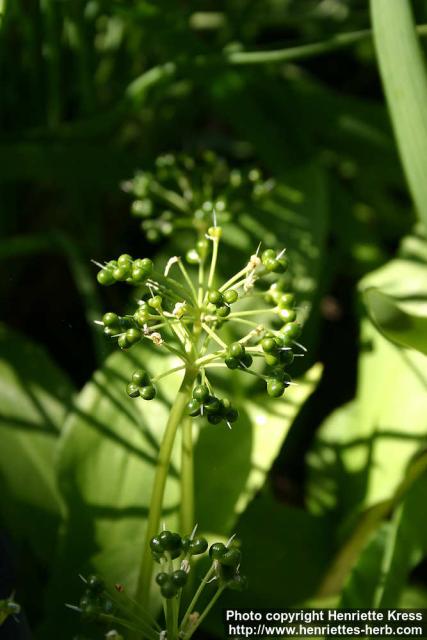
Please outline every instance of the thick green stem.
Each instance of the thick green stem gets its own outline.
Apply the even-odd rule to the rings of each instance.
[[[182,422],[182,442],[181,465],[181,495],[180,528],[182,534],[189,534],[192,530],[194,526],[194,473],[193,450],[193,425],[191,416],[186,416]]]
[[[139,577],[136,595],[136,599],[143,607],[148,609],[153,563],[150,548],[150,541],[159,531],[165,487],[174,443],[178,427],[184,414],[185,407],[190,397],[191,389],[197,374],[197,370],[187,368],[180,389],[172,406],[159,452],[152,493]]]

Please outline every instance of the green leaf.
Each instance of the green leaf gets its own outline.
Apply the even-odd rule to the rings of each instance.
[[[427,78],[425,64],[415,28],[415,24],[409,0],[404,2],[400,0],[371,0],[372,26],[380,71],[389,109],[393,124],[402,161],[410,191],[420,218],[426,229],[427,223],[427,182],[425,178],[425,169],[427,162]]]
[[[344,518],[390,498],[405,475],[407,465],[426,440],[427,432],[425,418],[427,411],[427,397],[425,391],[427,380],[427,360],[424,355],[413,350],[402,350],[382,336],[369,321],[364,321],[362,328],[358,389],[354,403],[333,416],[324,423],[318,432],[308,460],[312,475],[310,494],[318,512],[337,509]],[[322,493],[322,502],[317,496]]]
[[[401,346],[415,349],[427,355],[427,266],[425,262],[399,258],[391,261],[383,267],[366,276],[360,283],[363,299],[370,317],[378,329],[389,339]],[[410,239],[410,237],[403,243],[404,247]]]
[[[243,512],[255,493],[263,486],[266,477],[283,444],[290,427],[298,412],[319,381],[321,370],[320,365],[316,365],[297,381],[299,386],[290,387],[283,399],[273,401],[264,394],[256,396],[249,400],[238,395],[234,396],[236,404],[241,412],[241,417],[231,430],[224,426],[202,428],[195,450],[195,475],[197,520],[201,529],[220,535],[228,535],[235,524],[239,514]]]
[[[427,517],[424,507],[427,484],[427,474],[425,471],[408,486],[402,502],[398,504],[390,521],[384,523],[372,534],[350,574],[343,591],[340,607],[390,607],[397,606],[410,572],[427,553]],[[414,465],[426,467],[426,457],[424,453],[424,460],[419,459]],[[399,491],[395,499],[399,500]]]
[[[36,554],[49,559],[54,543],[61,510],[61,501],[56,485],[54,462],[56,442],[71,402],[72,388],[67,378],[52,362],[46,353],[38,346],[1,325],[0,330],[0,433],[1,440],[0,457],[0,489],[2,496],[0,512],[5,525],[17,539],[22,539],[31,545]]]

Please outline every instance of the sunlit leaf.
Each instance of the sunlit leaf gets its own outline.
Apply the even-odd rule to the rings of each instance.
[[[54,364],[43,349],[2,325],[0,329],[0,429],[1,444],[0,451],[0,483],[2,499],[0,505],[0,511],[4,525],[17,540],[25,540],[37,554],[49,558],[55,539],[61,511],[61,500],[56,484],[54,459],[56,443],[64,422],[65,415],[71,404],[72,388],[67,378]]]

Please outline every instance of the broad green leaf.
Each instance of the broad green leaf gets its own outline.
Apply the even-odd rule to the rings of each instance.
[[[225,426],[219,426],[214,429],[207,427],[202,429],[195,451],[196,518],[201,529],[218,534],[227,535],[235,525],[238,515],[243,512],[254,495],[263,485],[267,475],[282,446],[291,425],[301,407],[317,385],[321,372],[321,365],[315,365],[298,381],[298,386],[291,386],[282,400],[273,400],[262,394],[248,400],[237,395],[234,400],[241,412],[241,417],[231,431]]]
[[[14,332],[1,325],[0,330],[0,487],[2,497],[0,511],[4,525],[16,539],[22,539],[29,543],[36,553],[49,558],[54,543],[61,510],[61,501],[56,485],[54,462],[56,441],[65,419],[65,415],[71,404],[72,388],[66,377],[53,363],[43,349]]]
[[[424,58],[415,28],[410,1],[394,0],[370,0],[374,39],[381,76],[394,129],[405,173],[414,203],[424,227],[427,228],[427,184],[425,173],[427,161],[427,78]]]
[[[141,399],[131,400],[126,393],[126,385],[134,369],[143,367],[151,373],[169,369],[172,360],[146,348],[137,347],[131,353],[117,352],[108,358],[104,367],[97,371],[79,395],[73,411],[68,418],[60,443],[58,468],[60,484],[67,506],[68,514],[63,543],[63,560],[75,574],[91,566],[111,580],[125,582],[130,590],[134,589],[144,538],[145,526],[159,445],[168,413],[168,407],[179,385],[179,375],[171,376],[160,388],[159,396],[149,403]],[[164,506],[164,520],[172,529],[176,523],[175,517],[179,503],[178,459],[174,456],[166,490]]]
[[[366,307],[371,319],[380,331],[388,338],[397,344],[407,348],[413,348],[427,355],[427,263],[410,259],[397,258],[364,278],[360,283],[360,287]]]
[[[342,409],[323,424],[317,435],[309,457],[309,466],[313,469],[311,499],[316,505],[317,511],[336,509],[344,516],[365,509],[390,498],[403,478],[409,461],[427,439],[427,396],[425,392],[427,381],[427,357],[413,350],[403,350],[387,340],[368,321],[364,321],[362,328],[358,387],[356,399],[348,408]],[[322,502],[316,497],[322,494]]]

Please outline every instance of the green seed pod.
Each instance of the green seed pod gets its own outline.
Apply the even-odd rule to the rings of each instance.
[[[110,337],[116,336],[119,332],[120,334],[121,328],[118,326],[114,326],[110,327],[105,327],[104,330],[104,334]]]
[[[140,330],[135,328],[131,328],[126,331],[125,337],[126,335],[126,340],[129,345],[132,346],[139,342],[142,338],[142,334]]]
[[[186,413],[191,416],[194,417],[199,416],[201,411],[201,403],[197,400],[194,398],[188,402],[186,406]]]
[[[282,335],[282,341],[283,347],[291,348],[294,344],[294,340],[292,336],[291,335],[283,334]]]
[[[203,238],[201,238],[196,244],[196,249],[199,256],[202,261],[205,261],[206,258],[209,250],[209,243],[207,239]]]
[[[223,295],[224,299],[227,304],[232,304],[236,302],[238,298],[238,292],[234,289],[228,289]]]
[[[293,339],[294,340],[298,338],[300,336],[301,332],[301,327],[298,323],[294,322],[290,322],[284,326],[282,330],[283,337],[284,336],[286,336]]]
[[[158,585],[161,586],[168,582],[169,581],[169,577],[168,573],[164,572],[161,572],[157,574],[155,580]]]
[[[132,375],[132,382],[136,385],[141,386],[145,386],[149,385],[150,381],[150,379],[146,371],[141,369],[137,369],[139,370],[134,371]]]
[[[285,308],[280,310],[279,314],[281,319],[285,322],[294,322],[296,319],[296,311],[293,309],[289,309]]]
[[[162,301],[162,297],[160,295],[156,295],[148,300],[148,305],[153,308],[157,310],[161,309],[163,300]]]
[[[231,310],[229,306],[221,306],[217,308],[217,315],[221,318],[225,318],[229,316],[231,312]]]
[[[200,555],[206,552],[206,551],[208,547],[208,543],[206,539],[200,536],[195,537],[192,541],[190,541],[189,549],[192,555]]]
[[[228,348],[228,354],[232,357],[239,359],[241,359],[245,354],[245,347],[241,344],[238,342],[236,342],[231,344]]]
[[[275,259],[276,257],[276,251],[275,251],[272,249],[268,249],[264,251],[261,256],[262,263],[265,265],[265,263],[269,260]]]
[[[288,267],[288,259],[283,256],[277,259],[278,265],[277,269],[274,271],[277,273],[283,273],[287,271]]]
[[[126,388],[127,393],[131,398],[135,398],[140,396],[140,390],[138,385],[133,383],[129,383]]]
[[[268,272],[277,272],[280,267],[279,262],[279,261],[273,258],[269,258],[262,262]]]
[[[191,543],[192,541],[189,535],[186,536],[182,537],[181,543],[181,547],[183,552],[186,553],[190,550]]]
[[[171,580],[169,580],[169,581],[162,585],[160,590],[163,597],[167,599],[170,599],[176,596],[178,592],[178,588],[173,584]]]
[[[145,273],[147,277],[152,273],[154,266],[152,260],[148,258],[144,258],[141,262],[141,267]]]
[[[121,254],[117,260],[118,265],[121,266],[128,268],[129,265],[132,264],[133,260],[132,256],[128,254]]]
[[[209,396],[205,402],[204,403],[204,409],[205,409],[207,413],[212,414],[218,413],[221,409],[221,404],[219,400],[219,399],[214,396]]]
[[[285,386],[283,382],[274,378],[269,378],[267,381],[267,392],[270,397],[281,397],[283,394],[285,390]]]
[[[279,364],[280,362],[280,355],[266,354],[265,354],[264,358],[267,365],[270,366],[275,366]]]
[[[152,551],[156,553],[163,554],[164,550],[165,550],[159,536],[154,536],[150,541],[150,547]]]
[[[178,569],[171,574],[171,578],[172,582],[176,587],[181,588],[186,584],[188,580],[188,576],[186,572],[184,570]]]
[[[105,326],[108,327],[114,326],[115,327],[119,326],[120,322],[119,316],[116,314],[112,312],[108,312],[103,315],[102,321]]]
[[[137,310],[134,315],[134,318],[137,324],[141,327],[142,327],[146,324],[149,319],[150,313],[149,307],[145,305],[141,305]]]
[[[165,551],[172,551],[177,549],[181,550],[181,537],[178,533],[174,533],[167,530],[165,530],[160,533],[158,537]]]
[[[115,281],[125,281],[130,275],[131,270],[130,269],[130,265],[128,269],[127,267],[119,266],[113,270],[112,274]]]
[[[294,360],[294,355],[291,349],[281,350],[279,355],[280,359],[280,363],[284,365],[291,365]]]
[[[264,337],[261,342],[261,346],[264,352],[267,353],[272,353],[276,351],[277,350],[277,346],[275,341],[273,337]]]
[[[219,542],[212,544],[209,550],[209,555],[212,559],[216,560],[220,560],[225,553],[227,552],[227,548],[223,543]]]
[[[216,305],[216,306],[220,305],[223,301],[223,297],[221,293],[217,290],[210,290],[208,294],[208,301],[212,304]]]
[[[236,568],[240,564],[241,558],[241,553],[238,548],[232,547],[227,550],[219,559],[221,564],[224,565]]]
[[[295,297],[293,293],[283,293],[280,298],[278,304],[280,308],[285,309],[292,309],[295,303]]]
[[[154,399],[156,395],[156,391],[155,387],[151,385],[143,386],[140,390],[140,396],[145,400],[150,400]]]
[[[230,423],[232,423],[236,422],[239,416],[239,413],[237,409],[232,407],[227,411],[225,415],[225,419]]]
[[[118,346],[123,350],[129,349],[131,345],[129,343],[127,339],[126,333],[118,337]]]
[[[115,283],[115,279],[112,274],[112,273],[109,269],[103,268],[105,269],[100,270],[97,275],[97,279],[98,283],[104,286],[109,286]]]
[[[243,357],[240,360],[241,364],[243,367],[244,368],[250,368],[253,362],[253,359],[251,355],[247,353],[245,353]]]
[[[192,394],[193,398],[197,400],[202,403],[208,399],[209,395],[209,390],[207,386],[208,385],[202,384],[194,387]]]
[[[95,575],[90,575],[87,579],[87,587],[90,592],[94,594],[101,594],[105,587],[105,583],[102,579]]]
[[[215,425],[219,424],[222,420],[223,419],[221,414],[214,413],[210,413],[207,415],[207,419],[209,423]]]
[[[230,356],[227,356],[224,361],[226,365],[229,369],[236,369],[239,367],[240,363],[238,359]]]
[[[140,283],[144,282],[147,276],[144,270],[140,268],[133,266],[131,274],[132,281],[136,284],[140,284]]]

